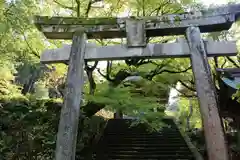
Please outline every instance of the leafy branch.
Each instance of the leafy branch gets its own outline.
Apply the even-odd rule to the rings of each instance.
[[[166,69],[162,69],[167,65],[163,63],[162,64],[157,66],[154,70],[150,71],[146,76],[147,79],[150,80],[151,80],[157,75],[164,73],[164,72],[169,73],[175,74],[180,73],[184,73],[190,70],[192,67],[190,66],[187,68],[183,70],[179,71],[170,70]]]
[[[74,11],[76,11],[76,7],[72,7],[65,5],[61,3],[56,0],[53,0],[53,2],[57,4],[63,8],[68,9]]]
[[[240,68],[240,67],[234,60],[229,57],[226,57],[228,61],[229,60],[235,67]]]
[[[191,87],[185,83],[181,80],[178,81],[182,84],[180,85],[182,85],[186,88],[191,91],[196,92],[196,89]]]
[[[33,49],[28,42],[26,37],[24,33],[23,34],[24,40],[26,43],[28,47],[32,52],[31,53],[36,56],[36,57],[40,59],[40,54],[37,52],[33,50]]]
[[[131,75],[131,73],[130,73],[126,70],[122,69],[119,71],[118,72],[114,77],[115,78],[110,77],[112,68],[112,63],[113,62],[109,61],[107,63],[106,71],[106,75],[103,74],[100,70],[101,69],[98,69],[98,73],[107,80],[114,86],[118,86],[124,79]]]

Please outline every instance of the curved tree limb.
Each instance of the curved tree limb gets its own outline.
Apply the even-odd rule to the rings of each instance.
[[[88,17],[91,7],[93,3],[93,1],[91,0],[89,0],[85,14],[85,17]]]
[[[101,72],[99,68],[97,68],[98,73],[107,80],[109,81],[113,81],[106,75],[108,74],[105,75]]]
[[[96,103],[91,101],[86,104],[87,105],[82,106],[82,109],[84,116],[89,117],[93,116],[93,115],[105,107],[107,105],[100,103]]]
[[[161,4],[156,8],[151,11],[149,15],[149,16],[153,16],[151,15],[155,12],[157,13],[154,15],[158,16],[161,10],[162,9],[170,4],[170,0],[167,1]]]
[[[166,64],[159,66],[154,70],[152,71],[146,76],[148,80],[152,80],[155,76],[165,72],[170,73],[176,74],[179,73],[184,73],[191,69],[193,67],[189,66],[187,69],[180,71],[174,71],[166,69],[162,69]]]
[[[235,67],[240,68],[240,67],[234,60],[227,56],[227,58],[226,56],[227,60],[229,60]]]
[[[107,80],[111,82],[112,82],[115,80],[111,78],[110,75],[111,71],[112,63],[111,61],[107,61],[106,74],[105,76],[102,72],[101,72],[99,68],[97,68],[98,73]]]
[[[129,72],[123,69],[122,69],[119,71],[118,72],[114,77],[115,78],[110,77],[112,68],[112,61],[108,61],[107,63],[106,74],[105,76],[103,73],[102,74],[99,68],[97,69],[99,74],[107,80],[114,86],[118,86],[124,79],[131,75]]]
[[[189,86],[181,80],[178,81],[183,85],[183,86],[191,91],[196,92],[196,89]]]
[[[90,86],[89,90],[89,94],[92,95],[94,94],[96,88],[96,84],[93,77],[93,72],[96,67],[97,67],[98,61],[95,61],[93,66],[90,67],[87,62],[86,60],[85,62],[85,70],[87,74]]]
[[[31,53],[35,56],[40,59],[40,54],[37,52],[33,50],[33,49],[28,42],[26,37],[24,33],[23,34],[24,40],[26,43],[28,47],[32,52]]]
[[[67,6],[63,4],[62,4],[56,0],[53,0],[53,2],[57,4],[63,8],[71,10],[76,11],[76,8],[74,7]]]
[[[98,69],[99,74],[105,78],[107,80],[114,86],[118,86],[124,79],[131,75],[130,73],[125,70],[122,70],[118,71],[118,73],[113,77],[115,78],[110,78],[109,74],[103,75],[105,74],[101,73],[100,69]]]
[[[182,73],[186,72],[192,68],[191,66],[186,69],[181,71],[173,71],[165,69],[159,72],[160,73],[166,72],[169,73]]]
[[[222,65],[221,64],[221,68],[224,68],[224,66],[226,63],[227,62],[226,57],[224,57],[224,61]]]
[[[75,1],[77,5],[76,9],[77,15],[77,17],[80,17],[80,4],[81,6],[80,0],[75,0]]]
[[[150,63],[156,65],[156,66],[160,65],[155,62],[149,59],[136,58],[132,58],[130,59],[125,60],[125,62],[128,66],[132,66],[132,65],[136,67],[138,67],[145,64],[149,64]]]
[[[176,88],[176,86],[172,86],[175,90],[179,92],[181,95],[178,96],[181,97],[185,97],[189,98],[193,97],[197,97],[197,96],[194,92],[192,95],[188,94],[187,94]]]
[[[219,67],[218,58],[219,57],[214,57],[215,68],[218,68]]]

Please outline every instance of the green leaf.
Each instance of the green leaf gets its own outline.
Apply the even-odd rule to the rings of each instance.
[[[7,24],[3,23],[0,22],[0,34],[3,33],[5,33],[7,30],[8,29]]]

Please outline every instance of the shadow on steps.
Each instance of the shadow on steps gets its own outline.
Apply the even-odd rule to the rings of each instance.
[[[135,159],[142,160],[148,159],[149,160],[194,160],[195,158],[181,134],[178,129],[176,125],[172,119],[164,119],[164,123],[171,127],[164,127],[158,132],[149,132],[147,129],[147,125],[143,124],[139,124],[131,128],[130,125],[134,120],[126,119],[113,119],[109,120],[105,130],[99,142],[95,148],[95,159],[100,160],[131,160]]]

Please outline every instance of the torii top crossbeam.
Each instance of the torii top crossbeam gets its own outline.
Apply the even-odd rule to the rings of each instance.
[[[191,13],[174,14],[154,17],[140,17],[136,18],[132,17],[126,18],[91,18],[83,19],[85,18],[62,17],[35,16],[35,24],[40,31],[43,32],[46,37],[50,39],[72,39],[73,33],[80,27],[84,27],[86,30],[88,39],[99,38],[103,39],[106,38],[122,38],[126,37],[127,28],[127,24],[135,23],[136,21],[141,22],[146,32],[146,37],[152,37],[170,35],[177,35],[184,34],[187,27],[191,25],[195,25],[199,27],[202,33],[207,32],[214,32],[218,31],[227,30],[231,27],[232,23],[240,16],[240,4],[233,4],[231,5],[223,6],[200,11]]]

